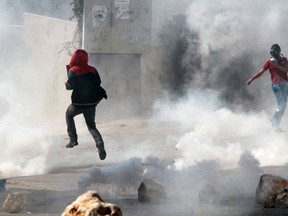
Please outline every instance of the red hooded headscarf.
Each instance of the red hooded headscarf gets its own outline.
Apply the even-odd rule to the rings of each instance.
[[[97,72],[96,68],[89,65],[88,64],[88,55],[86,51],[82,49],[77,49],[72,55],[70,62],[70,64],[66,66],[67,70],[67,73],[70,69],[71,70],[77,75],[80,75],[91,72],[96,73],[98,73]]]

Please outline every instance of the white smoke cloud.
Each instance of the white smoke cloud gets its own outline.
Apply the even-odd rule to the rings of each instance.
[[[200,189],[207,184],[213,184],[220,188],[224,187],[223,191],[233,195],[245,188],[250,191],[255,189],[255,180],[261,172],[259,166],[283,164],[287,161],[285,153],[287,149],[285,133],[281,134],[272,132],[268,114],[264,112],[255,114],[237,113],[227,108],[223,102],[219,100],[219,92],[209,89],[202,89],[189,94],[187,98],[174,103],[164,100],[158,101],[155,106],[155,113],[154,118],[159,121],[173,122],[187,132],[178,140],[176,147],[182,152],[182,157],[177,159],[173,165],[169,165],[157,158],[132,158],[115,165],[107,167],[92,167],[87,174],[80,179],[78,186],[82,189],[96,183],[115,184],[119,189],[132,186],[137,189],[141,180],[147,177],[158,180],[165,185],[170,195],[184,198],[197,196]],[[190,27],[200,33],[201,51],[203,58],[203,71],[211,65],[215,65],[214,73],[211,77],[216,77],[218,72],[234,57],[247,50],[253,48],[253,52],[258,53],[255,49],[266,52],[270,45],[277,40],[284,48],[287,44],[284,39],[285,35],[280,28],[283,9],[279,2],[273,3],[275,9],[271,12],[267,10],[268,1],[246,1],[237,2],[198,0],[194,0],[189,9],[189,23]],[[8,80],[0,82],[0,90],[3,86],[0,97],[0,102],[6,105],[1,107],[0,140],[2,146],[0,169],[5,176],[32,174],[44,172],[45,168],[45,161],[52,144],[46,139],[47,133],[30,122],[37,113],[38,108],[44,106],[42,99],[37,103],[28,105],[26,99],[41,98],[46,96],[42,91],[30,91],[34,88],[26,88],[26,83],[22,87],[23,92],[10,72],[19,70],[10,69],[7,73]],[[224,168],[235,168],[237,172],[232,178],[219,178],[219,171]],[[212,61],[211,52],[216,50],[225,54],[219,57],[219,62]],[[253,11],[263,9],[264,16],[254,16]],[[239,184],[235,187],[235,183],[238,179],[243,180],[243,184]],[[261,29],[267,30],[268,26],[270,31],[260,32]],[[45,84],[44,79],[39,80]],[[5,83],[10,79],[11,83]],[[247,78],[251,75],[247,73]],[[147,165],[143,168],[143,163]],[[284,1],[280,2],[285,5]]]
[[[179,196],[180,197],[185,193],[189,194],[189,196],[193,197],[197,196],[199,189],[206,184],[215,184],[220,166],[216,161],[203,161],[192,166],[187,169],[179,171],[172,165],[156,157],[149,156],[151,157],[141,158],[137,157],[128,159],[108,167],[96,167],[98,166],[91,167],[86,175],[82,176],[78,182],[79,190],[82,191],[86,189],[93,184],[113,184],[120,193],[131,187],[136,191],[140,185],[140,184],[146,177],[157,181],[164,185],[170,196],[175,197]],[[97,189],[101,191],[101,188]]]
[[[253,194],[255,191],[259,182],[260,177],[263,173],[263,171],[260,167],[260,164],[258,160],[253,156],[251,152],[247,151],[245,151],[240,157],[240,158],[234,171],[228,175],[224,176],[222,180],[218,182],[217,186],[221,191],[224,195],[230,195],[238,196],[242,194]]]
[[[30,10],[41,14],[42,7],[46,10],[50,2],[42,3],[29,1],[26,2],[14,0],[12,1],[1,1],[0,42],[1,42],[0,67],[1,74],[0,87],[0,143],[1,147],[0,156],[0,178],[28,175],[42,174],[47,172],[47,158],[51,149],[53,149],[53,145],[58,144],[55,140],[51,140],[51,134],[55,134],[52,127],[49,130],[43,119],[47,118],[47,111],[58,105],[53,103],[47,103],[53,92],[52,86],[48,92],[47,90],[48,80],[46,70],[53,67],[51,61],[47,61],[47,53],[43,53],[33,50],[28,52],[27,45],[29,41],[24,39],[25,30],[23,26],[23,12]],[[48,14],[52,16],[59,12],[51,9]],[[68,10],[72,12],[70,3],[66,1]],[[45,47],[46,50],[53,50],[54,47]],[[45,63],[41,62],[41,57],[45,58]],[[33,8],[38,3],[42,6]],[[62,8],[64,10],[65,4],[63,1]],[[34,37],[29,39],[34,41]],[[52,121],[52,117],[48,120]],[[53,72],[49,71],[50,75]],[[62,108],[57,109],[62,111]],[[62,115],[64,116],[64,110]]]
[[[211,89],[193,89],[193,84],[199,86],[197,82],[209,81],[217,86],[217,81],[225,76],[223,69],[239,67],[246,64],[246,60],[253,65],[245,69],[240,68],[241,74],[237,74],[246,80],[261,67],[265,60],[269,55],[269,48],[274,43],[280,43],[284,52],[287,44],[285,28],[280,28],[285,21],[285,1],[278,1],[273,4],[273,9],[266,6],[271,3],[267,1],[225,1],[193,0],[187,12],[189,29],[198,33],[202,67],[195,76],[202,78],[194,81],[187,97],[172,102],[167,99],[156,100],[153,119],[163,122],[172,122],[186,132],[178,141],[176,146],[182,154],[181,158],[176,159],[174,165],[168,166],[160,160],[152,159],[151,166],[144,170],[139,169],[142,178],[149,176],[165,184],[170,193],[176,196],[183,197],[191,196],[195,198],[201,187],[207,184],[213,184],[220,188],[224,193],[233,194],[244,192],[253,193],[262,170],[260,166],[284,164],[287,160],[284,154],[287,151],[285,133],[274,133],[271,128],[270,117],[266,110],[255,113],[236,112],[231,110],[220,97],[221,92]],[[264,95],[266,100],[262,104],[268,104],[267,111],[272,107],[270,97],[274,97],[265,79],[255,84],[255,89],[262,91],[256,94]],[[220,169],[234,168],[235,173],[219,178]],[[231,62],[239,57],[243,57],[241,62],[235,66]],[[124,176],[129,168],[126,168],[122,173]],[[102,178],[100,173],[94,180]],[[244,82],[241,88],[246,88]],[[114,180],[112,173],[110,179]],[[260,10],[261,14],[255,15]],[[227,83],[223,82],[224,88]],[[138,171],[135,175],[140,176]],[[96,168],[102,170],[106,168]]]
[[[193,89],[193,84],[198,87],[200,83],[209,82],[217,86],[217,81],[226,74],[221,72],[229,65],[230,70],[225,71],[235,73],[232,68],[237,67],[230,63],[232,60],[247,53],[255,54],[252,60],[257,67],[251,71],[243,71],[238,76],[245,76],[246,81],[264,62],[265,58],[269,56],[269,49],[272,43],[280,43],[284,48],[287,43],[285,37],[285,29],[280,27],[282,22],[286,19],[282,1],[275,2],[272,9],[268,10],[263,2],[249,2],[225,1],[215,2],[207,0],[203,1],[194,0],[187,11],[189,28],[193,31],[198,33],[199,39],[197,39],[202,60],[202,68],[197,72],[200,76],[195,75],[194,78],[200,77],[200,80],[194,80],[187,98],[174,102],[157,101],[155,106],[156,112],[154,117],[160,120],[177,122],[181,126],[190,130],[178,141],[177,148],[183,152],[184,158],[176,160],[176,166],[181,169],[207,159],[218,160],[226,167],[235,167],[240,155],[247,150],[252,152],[262,165],[269,165],[282,164],[286,162],[286,158],[281,150],[286,149],[286,140],[284,134],[267,133],[271,128],[268,114],[264,111],[257,114],[236,113],[230,110],[219,98],[220,92],[202,89],[198,90]],[[260,92],[254,92],[260,96],[265,95],[267,111],[271,111],[271,100],[266,99],[273,96],[268,84],[265,80],[269,76],[263,77],[262,84],[258,81],[254,87],[258,85],[262,87]],[[264,11],[259,15],[255,16],[255,11]],[[234,86],[229,86],[233,89],[224,89],[228,91],[235,91]],[[229,83],[219,83],[218,85],[228,85]],[[265,34],[260,30],[265,28]],[[251,61],[250,54],[247,62]],[[246,63],[243,61],[238,67]],[[253,85],[249,89],[253,92]],[[187,50],[192,52],[195,50]]]
[[[5,177],[38,174],[45,172],[46,168],[46,155],[48,154],[50,145],[46,137],[48,133],[42,129],[33,124],[33,121],[31,117],[30,112],[25,104],[21,99],[22,95],[15,87],[15,83],[6,80],[0,83],[0,99],[1,103],[0,132],[1,151],[0,154],[1,161],[0,162],[0,176]]]
[[[215,211],[220,212],[227,210],[227,208],[232,208],[229,210],[239,213],[247,211],[250,207],[237,202],[237,204],[230,201],[218,206],[199,202],[199,196],[207,185],[211,185],[219,194],[224,200],[228,197],[240,197],[244,194],[253,194],[257,186],[262,170],[259,166],[259,163],[250,152],[246,151],[241,156],[234,170],[225,171],[219,162],[215,160],[204,160],[179,171],[175,166],[156,157],[138,158],[132,158],[108,167],[99,167],[95,166],[90,168],[88,172],[78,180],[79,193],[88,188],[92,188],[102,194],[106,198],[112,195],[112,197],[119,196],[126,194],[128,190],[134,197],[137,192],[140,185],[141,181],[148,178],[156,181],[163,185],[167,193],[168,198],[157,212],[174,212],[176,207],[181,207],[181,209],[190,209],[190,211],[197,211],[201,216],[203,212],[202,206],[208,215],[214,215]],[[170,202],[170,200],[176,200],[179,202]],[[209,194],[201,194],[205,196],[209,196]],[[208,209],[206,207],[212,208],[214,210]]]
[[[142,159],[135,157],[111,166],[107,167],[103,167],[103,168],[95,166],[89,169],[87,175],[80,177],[82,178],[78,181],[79,191],[83,191],[92,184],[100,183],[103,184],[111,184],[116,185],[117,191],[122,191],[129,187],[137,187],[141,181],[143,174],[144,170],[142,166]]]
[[[209,86],[214,89],[218,90],[220,94],[232,104],[246,110],[256,109],[260,110],[264,108],[271,113],[274,108],[270,101],[275,99],[270,87],[271,82],[269,72],[266,72],[261,78],[254,82],[251,86],[247,87],[245,82],[261,68],[265,62],[270,56],[269,52],[272,44],[277,43],[281,46],[283,55],[287,56],[287,48],[288,44],[286,39],[287,31],[283,26],[287,23],[286,8],[287,2],[280,0],[273,2],[273,7],[266,7],[272,2],[266,1],[255,1],[251,2],[246,0],[240,2],[236,1],[217,1],[217,3],[210,0],[197,0],[192,1],[186,12],[188,28],[197,35],[197,38],[189,38],[188,52],[183,60],[184,67],[192,68],[191,75],[193,78],[190,88],[200,87],[200,88]],[[195,61],[188,57],[194,57],[196,53],[199,59],[200,68],[194,69],[190,64]]]
[[[162,122],[172,122],[185,131],[175,147],[182,153],[182,157],[176,159],[174,164],[169,165],[157,158],[132,158],[115,165],[107,167],[92,167],[87,174],[80,179],[79,186],[82,190],[92,184],[114,184],[121,189],[132,186],[136,190],[141,180],[145,178],[152,178],[164,184],[170,196],[186,199],[189,203],[185,202],[186,206],[197,206],[195,202],[199,192],[205,185],[210,184],[214,186],[226,195],[238,195],[242,193],[254,193],[260,176],[262,172],[261,166],[284,164],[287,160],[285,154],[287,150],[285,133],[274,133],[270,124],[270,115],[263,111],[256,113],[235,112],[227,107],[224,101],[219,100],[220,91],[208,89],[192,89],[186,98],[179,99],[176,103],[165,99],[160,100],[155,103],[153,119]],[[271,17],[273,22],[281,22],[279,13],[281,12],[280,4],[276,3],[273,12],[269,11],[263,1],[222,1],[194,0],[189,9],[189,22],[190,28],[198,32],[200,37],[200,48],[203,66],[200,73],[206,73],[205,69],[213,67],[210,79],[215,79],[220,71],[227,66],[232,59],[250,51],[257,54],[257,61],[267,54],[261,54],[262,51],[267,53],[271,44],[277,41],[285,46],[284,36],[283,32],[277,36],[272,37],[273,32],[266,33],[260,32],[261,28],[267,30],[267,26],[272,30],[279,31],[279,24],[265,24]],[[263,10],[263,16],[255,16],[254,12]],[[215,52],[224,54],[216,58],[211,54]],[[226,173],[222,171],[228,169],[232,168],[232,172]],[[250,77],[249,70],[244,76]],[[252,62],[257,65],[255,58]]]
[[[222,106],[217,100],[211,93],[208,98],[198,95],[196,92],[195,95],[191,94],[188,98],[184,99],[180,102],[175,104],[168,102],[161,101],[155,105],[155,113],[154,118],[160,121],[171,121],[190,131],[184,134],[178,141],[176,146],[183,156],[175,161],[176,167],[181,170],[204,160],[217,160],[225,168],[235,168],[240,157],[244,152],[248,151],[252,153],[262,166],[273,165],[282,165],[287,162],[287,158],[283,151],[287,149],[285,133],[275,133],[272,128],[270,121],[270,117],[265,112],[257,113],[236,113]],[[209,102],[205,102],[206,98]],[[203,90],[203,93],[208,92]]]
[[[253,2],[246,0],[240,2],[238,1],[227,1],[223,0],[215,2],[210,0],[194,0],[191,4],[187,12],[188,16],[188,26],[199,33],[201,52],[205,58],[210,56],[212,51],[222,51],[224,58],[220,60],[229,60],[239,55],[248,50],[254,53],[256,49],[262,52],[265,51],[269,56],[269,48],[274,43],[278,43],[284,47],[287,47],[286,33],[286,29],[281,27],[287,20],[286,14],[287,10],[285,6],[287,2],[280,0],[273,2],[273,7],[267,7],[271,2],[266,0],[262,1],[253,1]]]

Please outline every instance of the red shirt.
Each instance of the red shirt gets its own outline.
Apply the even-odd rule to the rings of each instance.
[[[269,69],[269,70],[271,77],[272,84],[284,84],[288,82],[288,78],[287,73],[275,67],[270,63],[270,59],[268,60],[267,60],[263,66],[264,71],[265,70]],[[287,58],[285,57],[283,57],[279,63],[278,61],[278,64],[284,67],[286,67],[288,63]]]

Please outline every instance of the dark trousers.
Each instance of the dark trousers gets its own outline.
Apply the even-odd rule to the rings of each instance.
[[[66,112],[66,117],[67,131],[71,141],[77,141],[78,136],[77,135],[75,124],[74,117],[80,114],[83,114],[84,118],[89,131],[95,141],[96,145],[103,144],[104,144],[102,137],[95,124],[95,116],[96,110],[95,106],[76,106],[72,104],[70,104],[67,109]]]

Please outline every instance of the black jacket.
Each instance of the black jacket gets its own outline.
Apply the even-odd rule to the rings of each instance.
[[[96,73],[90,72],[82,74],[78,74],[73,71],[74,70],[69,70],[68,73],[68,79],[66,83],[65,83],[67,91],[68,90],[73,90],[71,97],[72,101],[72,104],[77,105],[97,105],[103,98],[103,97],[107,99],[106,91],[100,86],[101,82],[100,76],[99,76],[98,72]]]

